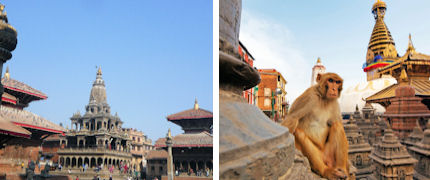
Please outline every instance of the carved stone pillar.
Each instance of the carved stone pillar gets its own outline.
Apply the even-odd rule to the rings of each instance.
[[[260,77],[258,71],[245,62],[241,60],[237,50],[238,44],[242,0],[220,0],[219,27],[220,32],[219,43],[219,81],[220,85],[219,104],[219,127],[220,131],[219,140],[219,167],[220,179],[296,179],[299,177],[302,179],[312,179],[311,172],[309,166],[306,167],[293,165],[295,160],[295,154],[294,139],[287,129],[271,121],[257,106],[248,104],[242,96],[242,92],[257,85],[260,81]]]

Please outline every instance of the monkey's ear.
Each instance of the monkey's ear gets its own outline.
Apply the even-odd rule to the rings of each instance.
[[[319,72],[317,75],[316,81],[319,82],[321,79],[322,76]]]

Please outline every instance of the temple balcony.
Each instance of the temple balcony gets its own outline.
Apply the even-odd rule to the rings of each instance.
[[[95,148],[87,147],[77,147],[73,148],[69,148],[59,149],[58,152],[59,155],[112,155],[117,156],[130,157],[132,156],[130,152],[125,151],[121,151],[117,150],[107,149],[103,147],[93,147]]]

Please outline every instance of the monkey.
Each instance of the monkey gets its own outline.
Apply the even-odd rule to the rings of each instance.
[[[347,178],[349,173],[348,158],[348,143],[343,126],[338,99],[342,91],[343,79],[335,73],[317,74],[317,84],[309,88],[294,101],[286,117],[280,124],[287,127],[295,137],[295,147],[300,151],[308,158],[311,165],[311,169],[323,177],[329,179],[342,179]]]

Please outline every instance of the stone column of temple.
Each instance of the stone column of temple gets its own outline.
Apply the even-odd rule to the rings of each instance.
[[[171,134],[171,132],[169,128],[168,133],[166,139],[166,145],[168,148],[168,153],[167,164],[167,168],[168,180],[173,180],[173,164],[172,147],[172,143],[173,145]]]

